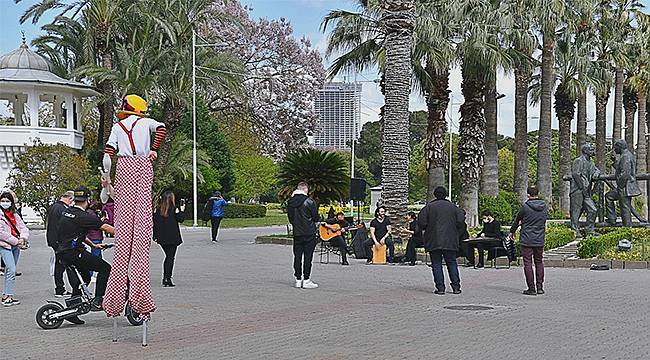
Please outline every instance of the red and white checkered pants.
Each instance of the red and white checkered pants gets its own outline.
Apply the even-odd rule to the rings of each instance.
[[[115,183],[115,252],[106,293],[103,302],[103,307],[108,316],[119,316],[124,308],[127,289],[127,281],[130,281],[129,288],[129,303],[133,310],[141,314],[145,319],[149,319],[150,313],[156,309],[152,296],[149,271],[150,255],[150,248],[153,228],[152,203],[152,195],[153,167],[151,161],[146,157],[119,157],[117,164]]]

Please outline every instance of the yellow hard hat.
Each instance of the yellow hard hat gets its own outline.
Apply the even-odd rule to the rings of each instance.
[[[130,115],[145,116],[148,109],[148,105],[146,101],[141,97],[137,95],[126,95],[123,99],[120,109],[115,114],[120,118],[124,118]]]

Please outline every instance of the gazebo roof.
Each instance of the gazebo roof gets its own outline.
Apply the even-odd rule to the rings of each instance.
[[[99,95],[93,88],[93,87],[83,83],[64,79],[53,73],[51,64],[42,56],[29,49],[23,37],[23,43],[19,48],[7,54],[0,57],[0,83],[10,83],[14,84],[27,83],[35,83],[66,88],[73,88],[85,96],[90,96]]]

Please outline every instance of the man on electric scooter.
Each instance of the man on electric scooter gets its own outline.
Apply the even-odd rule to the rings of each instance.
[[[102,249],[106,244],[95,244],[87,238],[87,230],[101,230],[110,234],[114,234],[114,227],[103,223],[98,217],[85,211],[89,206],[90,191],[84,187],[79,187],[74,192],[74,204],[62,212],[59,224],[59,233],[56,253],[65,265],[74,265],[82,275],[87,274],[91,271],[97,271],[97,279],[95,289],[95,297],[91,303],[93,311],[101,311],[103,298],[106,288],[111,267],[107,262],[87,251],[84,247],[84,243],[95,249]],[[73,289],[73,296],[80,296],[81,292],[77,277],[71,277],[70,282]],[[76,317],[65,319],[75,324],[84,324],[83,320]]]

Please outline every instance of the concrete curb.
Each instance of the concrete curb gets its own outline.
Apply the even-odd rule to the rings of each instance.
[[[612,260],[598,259],[544,259],[544,266],[550,268],[590,268],[592,264],[603,265],[608,265],[612,269],[650,269],[650,263],[646,261]],[[293,239],[284,237],[257,236],[255,240],[256,245],[257,244],[293,245]],[[428,262],[428,257],[424,254],[418,253],[416,258],[423,263]],[[497,258],[497,266],[502,267],[508,265],[504,258]],[[523,263],[522,259],[518,258],[517,263],[513,262],[511,266],[516,266]],[[487,267],[489,268],[488,262],[486,262]]]

